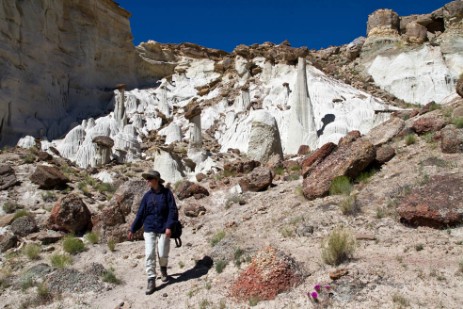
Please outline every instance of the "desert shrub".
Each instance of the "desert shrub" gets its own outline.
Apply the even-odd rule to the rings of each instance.
[[[376,210],[376,217],[377,219],[381,219],[385,217],[386,215],[386,211],[384,207],[377,207]]]
[[[244,254],[244,250],[243,250],[239,247],[235,249],[234,254],[234,262],[235,266],[240,267],[243,261],[242,258]]]
[[[405,144],[408,145],[414,144],[416,142],[416,138],[415,134],[407,134],[405,137]]]
[[[329,191],[330,195],[339,195],[337,194],[349,195],[352,189],[352,185],[349,178],[346,176],[339,176],[335,178],[334,178],[331,184]]]
[[[345,229],[338,228],[333,230],[327,238],[323,240],[321,247],[321,253],[322,259],[326,264],[333,265],[338,265],[347,260],[351,257],[355,250],[355,240],[352,234],[349,230]]]
[[[205,309],[209,307],[210,307],[211,303],[206,299],[202,299],[199,304],[199,309]]]
[[[47,191],[41,194],[41,196],[43,201],[46,202],[55,202],[57,199],[56,194],[54,192],[50,191]]]
[[[423,250],[424,249],[424,245],[422,244],[418,244],[416,245],[415,246],[415,250],[418,251],[418,252]]]
[[[84,243],[79,239],[73,236],[66,236],[63,241],[63,247],[64,251],[72,255],[74,255],[83,251],[84,251],[85,247]]]
[[[86,233],[84,237],[89,243],[94,244],[98,243],[99,241],[99,237],[97,233],[93,232],[90,232]]]
[[[224,260],[219,260],[215,262],[215,269],[217,273],[222,273],[226,266],[227,266],[228,262]]]
[[[108,249],[112,252],[114,252],[115,251],[116,243],[114,239],[109,239],[107,243],[108,247]]]
[[[340,203],[339,206],[341,210],[341,212],[345,215],[354,215],[360,212],[360,208],[356,198],[355,196],[347,196],[349,197],[345,197]]]
[[[10,202],[5,202],[2,207],[4,212],[8,214],[14,213],[17,210],[18,206],[16,203]]]
[[[407,299],[402,295],[398,294],[394,294],[392,297],[393,302],[403,307],[408,307],[410,304],[408,299]]]
[[[110,270],[105,270],[104,274],[103,272],[103,278],[101,279],[105,282],[111,283],[114,284],[121,284],[122,281],[116,277],[115,273],[113,268],[108,269]]]
[[[41,303],[47,302],[51,300],[52,298],[52,296],[46,283],[44,282],[37,285],[37,300]]]
[[[115,188],[112,184],[108,183],[98,183],[96,186],[96,190],[99,192],[104,194],[107,193],[111,194],[115,192],[116,189]]]
[[[67,266],[72,264],[72,257],[66,254],[54,254],[50,257],[50,261],[53,267],[56,268],[62,269],[66,267]]]
[[[41,247],[39,245],[31,243],[26,245],[23,250],[24,254],[31,260],[36,260],[40,258]]]
[[[441,109],[441,105],[436,103],[437,102],[432,101],[430,104],[429,108],[429,112],[436,110]]]
[[[214,234],[211,240],[210,241],[211,246],[214,246],[218,244],[225,236],[225,231],[221,230]]]
[[[29,216],[29,212],[23,209],[19,210],[18,210],[15,212],[14,219],[15,220],[22,217]]]
[[[377,173],[378,171],[378,170],[373,168],[362,172],[356,177],[355,182],[360,183],[367,183],[371,177]]]
[[[36,158],[35,154],[33,152],[29,152],[21,159],[23,159],[23,163],[28,164],[34,163]]]
[[[453,124],[458,128],[463,128],[463,117],[457,117],[452,119],[452,124]]]
[[[259,297],[258,296],[254,296],[250,298],[249,301],[249,305],[252,307],[256,306],[260,301]]]
[[[233,204],[237,204],[242,205],[246,204],[246,201],[242,195],[238,194],[231,194],[226,198],[225,205],[225,209],[229,209]]]
[[[425,134],[422,137],[426,143],[430,144],[435,143],[435,139],[434,141],[435,136],[435,132],[429,132]]]
[[[30,274],[27,273],[21,277],[19,281],[20,285],[22,291],[24,291],[28,289],[33,286],[34,286],[34,283],[33,276]]]
[[[274,170],[275,175],[283,175],[285,171],[285,168],[282,166],[277,166],[279,167],[275,167]]]
[[[296,186],[296,187],[294,191],[295,195],[303,197],[303,189],[301,185],[300,185]]]
[[[294,235],[294,229],[290,227],[284,227],[279,230],[279,231],[281,235],[285,238],[292,238]]]

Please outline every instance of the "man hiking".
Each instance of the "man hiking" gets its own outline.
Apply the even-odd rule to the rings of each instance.
[[[178,212],[174,197],[171,190],[163,186],[164,181],[161,177],[158,171],[150,170],[142,174],[142,177],[146,179],[150,189],[144,195],[139,208],[135,219],[128,234],[128,239],[132,240],[135,232],[144,226],[145,254],[145,266],[148,279],[148,284],[146,294],[149,295],[155,291],[156,267],[156,246],[161,273],[161,278],[162,282],[167,282],[168,278],[167,272],[168,258],[170,247],[171,228],[178,219]]]

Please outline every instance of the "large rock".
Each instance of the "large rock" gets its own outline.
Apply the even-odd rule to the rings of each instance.
[[[10,230],[17,236],[23,237],[35,232],[38,231],[38,227],[35,220],[32,216],[25,216],[15,219],[10,227]]]
[[[437,116],[432,115],[434,116],[425,116],[421,117],[414,122],[412,126],[412,129],[418,134],[422,134],[430,132],[435,132],[441,130],[446,124],[445,120]]]
[[[14,234],[10,232],[5,232],[7,233],[0,234],[0,253],[2,253],[6,251],[11,248],[15,247],[17,243],[18,239],[17,238]]]
[[[405,121],[397,117],[392,117],[392,118],[378,126],[372,129],[366,136],[366,137],[373,145],[378,146],[384,144],[388,142],[397,135],[401,132],[405,125]]]
[[[17,184],[17,182],[18,182],[16,177],[15,172],[9,165],[0,165],[0,190],[4,190],[9,188]]]
[[[412,43],[421,44],[427,40],[427,28],[424,26],[416,22],[412,22],[406,25],[406,36],[408,41]]]
[[[231,175],[241,174],[245,174],[250,172],[254,170],[255,168],[260,166],[260,162],[259,161],[251,160],[244,161],[236,160],[237,161],[227,162],[224,165],[224,173]]]
[[[360,174],[375,158],[376,154],[376,150],[374,145],[366,139],[360,138],[349,143],[346,143],[340,146],[337,150],[333,152],[320,163],[314,169],[303,181],[303,193],[306,198],[310,200],[325,196],[329,191],[333,179],[339,176],[346,176],[350,178],[354,178]]]
[[[48,221],[48,225],[50,229],[65,231],[77,234],[81,234],[81,233],[91,229],[92,225],[90,212],[86,205],[78,195],[72,192],[57,202],[52,210]]]
[[[10,225],[14,220],[15,216],[15,214],[11,213],[13,214],[8,214],[0,217],[0,228],[3,227]]]
[[[368,36],[382,34],[398,33],[400,26],[400,19],[397,13],[389,9],[380,9],[369,15],[368,19],[367,28],[367,32]]]
[[[53,189],[62,189],[66,188],[67,181],[69,182],[68,178],[61,173],[58,168],[51,166],[43,165],[39,165],[31,176],[30,179],[32,182],[38,185],[40,189],[48,190]]]
[[[194,196],[197,199],[199,199],[209,195],[209,193],[207,189],[198,184],[188,181],[182,181],[178,186],[176,190],[177,197],[181,200]]]
[[[50,230],[43,230],[29,235],[28,234],[28,238],[35,241],[35,240],[40,241],[43,245],[47,245],[53,243],[55,243],[62,239],[65,235],[64,233],[56,231]]]
[[[447,153],[462,153],[463,151],[463,129],[449,128],[445,128],[445,129],[441,131],[441,148],[442,152]]]
[[[184,214],[188,217],[197,217],[206,213],[206,209],[204,206],[197,204],[190,204],[184,208]]]
[[[382,145],[381,147],[377,148],[376,152],[376,156],[375,161],[380,165],[381,165],[387,162],[393,158],[395,156],[396,152],[394,148],[388,145]]]
[[[267,162],[272,156],[277,155],[282,159],[283,158],[283,154],[279,130],[275,118],[270,113],[260,110],[254,113],[253,121],[252,121],[247,154],[252,159],[263,162]]]
[[[336,144],[330,142],[325,144],[320,148],[312,154],[305,159],[302,163],[302,175],[304,178],[307,177],[310,172],[320,163],[330,154],[337,148]]]
[[[303,282],[304,275],[299,264],[291,257],[277,250],[273,247],[269,246],[258,252],[249,265],[238,277],[233,283],[230,289],[231,296],[241,301],[249,301],[249,299],[270,300],[275,298],[278,294],[289,290]]]
[[[273,176],[272,172],[269,168],[263,167],[259,167],[249,174],[239,180],[239,184],[243,192],[250,191],[256,192],[265,190],[272,184]]]
[[[452,174],[432,177],[429,182],[420,188],[414,190],[399,203],[398,210],[401,222],[413,226],[426,226],[436,228],[445,228],[463,223],[463,175]]]
[[[457,84],[456,85],[456,92],[457,92],[459,96],[463,98],[463,73],[458,80]]]

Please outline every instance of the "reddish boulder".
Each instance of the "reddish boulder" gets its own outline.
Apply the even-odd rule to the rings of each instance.
[[[414,190],[402,200],[398,207],[398,212],[400,216],[400,222],[413,226],[426,226],[434,228],[445,228],[463,223],[463,175],[452,174],[452,175],[433,176],[428,183],[421,187]]]
[[[250,264],[245,270],[241,272],[239,276],[232,285],[230,291],[230,295],[240,301],[247,301],[252,298],[256,298],[260,300],[269,300],[273,299],[280,293],[287,291],[303,282],[304,275],[298,263],[292,258],[270,246],[257,253],[257,254],[252,260]]]
[[[385,163],[392,159],[394,157],[396,153],[394,148],[388,145],[383,145],[377,149],[376,152],[376,156],[375,161],[380,165]]]
[[[296,153],[300,156],[304,155],[308,155],[310,152],[310,147],[307,145],[300,145],[299,150],[298,148],[298,153]]]
[[[72,192],[57,202],[51,212],[48,222],[49,229],[65,231],[77,234],[90,230],[92,226],[91,221],[91,214],[86,205],[78,195]]]
[[[328,194],[333,179],[339,176],[346,176],[350,178],[354,178],[360,174],[376,157],[376,151],[375,146],[367,140],[362,138],[360,138],[350,143],[345,143],[339,147],[316,166],[313,169],[303,181],[303,193],[306,198],[310,200],[320,197],[322,197]]]
[[[412,128],[417,134],[423,134],[425,133],[438,131],[442,129],[446,124],[446,122],[442,119],[436,116],[425,116],[418,119],[413,123]]]
[[[40,189],[48,190],[53,189],[62,189],[66,188],[66,184],[69,182],[68,178],[61,173],[56,167],[44,165],[39,165],[31,176],[30,179],[32,182],[38,185]]]
[[[350,272],[345,268],[339,268],[341,269],[337,269],[329,273],[329,275],[330,279],[335,280],[337,280],[344,276],[348,274]]]
[[[308,176],[309,173],[321,162],[330,154],[335,150],[337,146],[333,143],[330,142],[325,144],[320,148],[308,157],[302,162],[302,174],[304,178]]]
[[[449,128],[447,128],[441,131],[441,148],[442,152],[447,153],[462,153],[463,151],[463,129]]]
[[[238,161],[228,162],[224,164],[224,173],[227,174],[231,175],[240,174],[245,174],[250,172],[254,170],[255,168],[260,166],[260,162],[258,161],[253,160],[250,160],[246,161]]]
[[[263,167],[259,167],[251,173],[244,177],[239,180],[239,184],[243,192],[250,191],[256,192],[265,190],[272,184],[273,176],[272,171],[268,168]]]
[[[176,191],[177,197],[181,200],[194,196],[196,200],[210,195],[207,189],[203,187],[198,184],[188,181],[184,181],[177,187]]]
[[[348,132],[344,137],[343,137],[339,140],[338,145],[339,146],[345,145],[346,144],[350,144],[354,141],[361,137],[361,133],[358,131],[356,130]]]
[[[9,165],[0,165],[0,190],[5,190],[17,184],[18,182],[16,177],[15,172]]]

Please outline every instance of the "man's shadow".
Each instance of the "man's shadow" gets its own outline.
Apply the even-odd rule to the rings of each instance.
[[[213,261],[211,257],[205,255],[201,260],[197,261],[194,267],[182,273],[173,274],[169,276],[169,281],[160,285],[160,286],[156,288],[156,291],[159,291],[171,284],[179,283],[193,279],[196,279],[206,275],[213,265]]]

